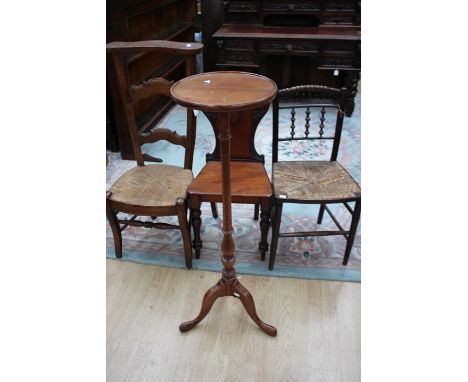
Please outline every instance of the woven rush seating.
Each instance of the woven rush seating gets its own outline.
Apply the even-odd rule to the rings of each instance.
[[[342,166],[337,161],[292,161],[290,162],[279,162],[273,164],[273,179],[275,196],[282,199],[318,201],[327,201],[349,199],[360,195],[360,187]]]
[[[158,207],[175,206],[177,198],[185,198],[187,193],[187,188],[192,181],[193,177],[191,170],[181,168],[176,166],[159,164],[157,165],[140,166],[130,170],[121,176],[111,187],[111,200],[116,202],[149,207]]]

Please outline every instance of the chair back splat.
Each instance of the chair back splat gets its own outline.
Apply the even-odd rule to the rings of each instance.
[[[258,162],[265,163],[264,155],[259,154],[256,150],[254,142],[257,128],[260,122],[269,109],[269,104],[259,108],[240,112],[230,112],[231,137],[231,161],[235,161]],[[216,141],[216,145],[214,151],[206,154],[206,161],[220,161],[220,145],[216,122],[217,114],[212,112],[204,112],[212,127]]]
[[[176,132],[166,128],[154,128],[152,120],[145,124],[139,125],[134,112],[134,104],[156,95],[170,96],[170,89],[173,83],[163,78],[146,78],[136,84],[129,83],[128,62],[132,56],[157,52],[174,54],[185,57],[186,76],[195,75],[195,55],[203,50],[203,45],[196,43],[187,43],[168,41],[155,41],[123,42],[114,42],[107,44],[107,52],[110,53],[113,69],[116,75],[118,91],[123,113],[128,124],[133,149],[138,166],[144,166],[144,161],[155,162],[161,162],[162,160],[142,152],[141,145],[148,143],[153,143],[161,140],[165,140],[173,144],[182,146],[185,150],[184,169],[192,169],[196,130],[196,120],[192,109],[187,109],[187,128],[186,135],[180,135]]]
[[[344,116],[346,105],[347,88],[336,89],[324,86],[316,85],[302,85],[280,90],[276,98],[273,103],[273,130],[272,159],[273,163],[278,162],[278,146],[279,142],[295,141],[332,140],[333,144],[330,156],[330,161],[336,161],[340,143]],[[281,110],[289,110],[290,130],[289,136],[279,137],[279,116]],[[332,133],[325,134],[325,125],[328,109],[336,110],[336,122]],[[311,123],[311,115],[313,110],[318,110],[320,115],[317,132],[314,131],[314,127]],[[299,122],[303,116],[304,122],[304,131],[299,131],[300,126]]]

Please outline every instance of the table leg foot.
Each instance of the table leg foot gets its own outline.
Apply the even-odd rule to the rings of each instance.
[[[226,295],[226,288],[224,284],[220,280],[217,284],[212,287],[206,292],[202,302],[202,304],[200,312],[196,318],[190,321],[185,322],[179,325],[179,330],[182,332],[186,332],[190,330],[203,320],[209,312],[217,298],[221,297]]]
[[[239,296],[233,295],[239,298],[243,305],[245,309],[251,318],[260,328],[264,332],[268,335],[273,336],[277,336],[277,330],[276,328],[261,321],[257,314],[254,301],[252,296],[248,290],[238,281],[233,287],[235,293],[236,291]]]

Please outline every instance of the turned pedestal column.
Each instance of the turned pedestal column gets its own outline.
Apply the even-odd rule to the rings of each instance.
[[[225,296],[232,296],[240,300],[250,317],[267,335],[274,336],[278,333],[276,328],[261,321],[257,314],[253,298],[249,291],[241,284],[237,278],[234,266],[235,262],[235,247],[232,235],[230,162],[230,135],[229,113],[256,108],[271,102],[276,95],[277,88],[274,82],[265,77],[253,74],[240,72],[213,72],[188,77],[174,84],[171,89],[171,94],[176,103],[191,108],[204,111],[217,113],[216,122],[219,134],[222,169],[223,217],[223,239],[221,245],[221,261],[223,266],[221,280],[207,291],[203,299],[201,309],[196,319],[180,324],[180,330],[185,333],[197,325],[209,312],[217,298]]]

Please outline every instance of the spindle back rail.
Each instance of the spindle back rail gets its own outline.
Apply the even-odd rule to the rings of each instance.
[[[330,156],[330,161],[336,161],[340,143],[343,123],[346,105],[347,89],[345,88],[337,89],[324,86],[314,85],[303,85],[279,90],[278,95],[273,104],[273,163],[278,162],[278,142],[297,141],[333,140],[333,144]],[[286,110],[290,109],[291,119],[290,132],[289,136],[283,137],[279,137],[279,110]],[[324,135],[325,124],[327,109],[336,110],[336,123],[334,128],[333,135]],[[320,109],[320,123],[318,126],[318,135],[311,136],[311,116],[312,110]],[[305,113],[304,135],[298,137],[296,111],[299,109],[305,109]]]

